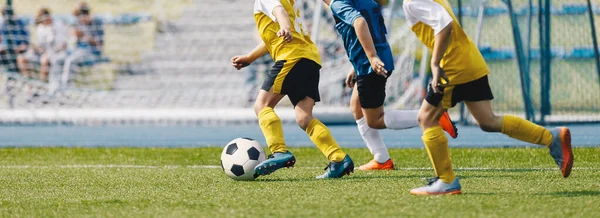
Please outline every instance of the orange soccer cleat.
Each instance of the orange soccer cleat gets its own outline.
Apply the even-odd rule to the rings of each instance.
[[[391,159],[388,160],[384,163],[380,163],[373,159],[374,160],[372,160],[365,164],[360,166],[358,169],[361,170],[394,170],[394,165]]]
[[[439,124],[443,130],[447,132],[452,138],[457,138],[458,134],[458,130],[453,121],[451,120],[449,115],[447,111],[445,111],[442,115],[439,121]]]

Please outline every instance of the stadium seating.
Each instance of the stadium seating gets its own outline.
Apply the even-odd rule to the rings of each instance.
[[[116,75],[110,91],[101,91],[85,89],[72,89],[62,95],[67,99],[59,104],[88,108],[119,107],[130,108],[191,107],[195,108],[214,107],[248,107],[248,87],[244,86],[246,70],[238,71],[231,67],[230,58],[237,54],[244,54],[253,48],[256,43],[254,22],[252,14],[252,1],[194,0],[191,5],[184,8],[173,22],[156,24],[156,17],[146,12],[135,12],[113,16],[102,14],[97,15],[107,23],[107,29],[112,28],[117,31],[107,31],[107,37],[113,43],[106,53],[112,63],[116,64],[122,73]],[[514,49],[506,7],[498,0],[493,0],[485,12],[485,24],[482,34],[482,52],[496,76],[517,79]],[[589,61],[594,57],[588,32],[573,30],[574,26],[587,25],[585,12],[579,3],[563,3],[555,2],[552,8],[553,36],[553,56],[567,60],[574,59],[585,59]],[[338,39],[331,27],[324,27],[323,35],[319,36],[319,46],[323,53],[322,98],[325,105],[347,105],[347,100],[343,95],[342,81],[350,65],[344,60],[345,54],[336,50],[334,45]],[[508,105],[502,110],[509,111],[518,110],[522,107],[518,89],[512,90],[519,83],[499,81],[492,86],[498,94],[496,103]],[[476,11],[465,6],[463,25],[469,34],[474,37],[476,30]],[[395,29],[402,27],[404,22],[401,10],[396,10],[394,23]],[[27,97],[13,98],[13,107],[28,107]],[[532,58],[538,58],[537,35],[533,35]],[[527,11],[525,5],[516,5],[517,12],[522,19]],[[557,62],[559,69],[573,70],[572,66],[567,62]],[[31,90],[43,90],[43,84],[37,84],[30,87],[40,87]],[[600,8],[593,6],[597,19],[600,14]],[[50,106],[58,104],[47,104],[36,103],[40,107]],[[8,107],[1,98],[0,108]],[[600,28],[600,18],[595,24]],[[332,19],[325,12],[325,19]]]

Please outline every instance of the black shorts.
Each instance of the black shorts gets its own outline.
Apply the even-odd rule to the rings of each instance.
[[[465,101],[475,101],[492,100],[494,97],[491,89],[489,85],[488,77],[487,75],[483,77],[467,83],[452,86],[448,86],[444,88],[443,93],[439,94],[434,93],[431,85],[429,85],[427,93],[425,100],[430,104],[434,106],[438,106],[440,102],[442,102],[443,108],[446,109],[454,107],[458,102]]]
[[[357,77],[357,87],[359,96],[359,100],[362,108],[377,108],[383,106],[386,96],[386,84],[387,78],[380,75],[373,73],[368,74]]]
[[[268,74],[261,88],[266,91],[268,91],[272,89],[273,93],[287,95],[295,108],[298,102],[308,97],[312,98],[316,102],[320,102],[319,87],[319,79],[321,66],[317,63],[309,59],[301,58],[302,59],[284,60],[276,61],[274,65]]]

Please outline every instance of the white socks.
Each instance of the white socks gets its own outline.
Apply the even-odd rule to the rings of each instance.
[[[418,119],[418,110],[389,110],[384,112],[384,123],[388,129],[396,130],[400,130],[412,128],[419,126]]]
[[[366,145],[370,151],[374,156],[375,160],[380,163],[384,163],[391,158],[386,147],[383,141],[383,139],[378,130],[369,127],[366,122],[366,120],[364,117],[356,121],[357,125],[360,133]],[[416,116],[415,119],[416,121]]]

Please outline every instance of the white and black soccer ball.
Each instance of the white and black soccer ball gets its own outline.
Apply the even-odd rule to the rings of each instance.
[[[254,174],[254,168],[260,163],[265,160],[265,152],[258,142],[249,138],[238,138],[229,142],[222,151],[221,158],[221,166],[226,175],[235,180],[253,180],[256,178]]]

